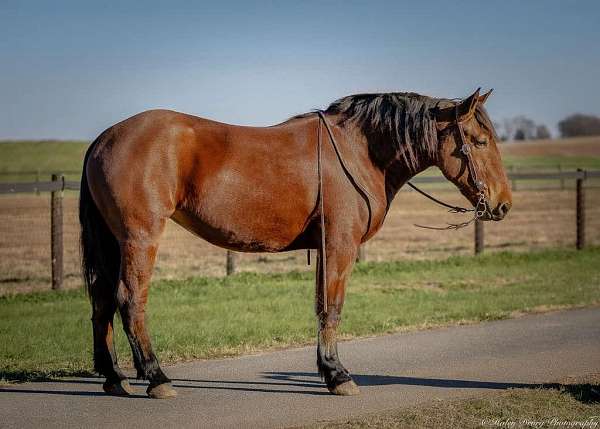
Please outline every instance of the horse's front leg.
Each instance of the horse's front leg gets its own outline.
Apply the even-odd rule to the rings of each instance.
[[[318,333],[317,364],[319,372],[325,381],[328,389],[333,394],[346,396],[359,394],[359,389],[339,359],[337,348],[337,329],[341,319],[341,314],[344,301],[346,283],[351,272],[357,253],[357,249],[347,245],[341,246],[336,250],[334,245],[331,250],[327,249],[327,269],[326,273],[327,303],[326,310],[323,304],[324,300],[322,271],[320,266],[322,258],[318,257],[316,291],[316,301],[315,305],[318,321]]]

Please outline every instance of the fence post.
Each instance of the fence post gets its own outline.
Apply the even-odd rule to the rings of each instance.
[[[560,182],[560,186],[561,190],[564,190],[565,188],[565,181],[564,177],[561,177]],[[558,167],[559,172],[561,175],[563,171],[562,164],[559,164]]]
[[[234,252],[229,250],[227,250],[226,255],[226,275],[231,275],[235,273],[236,266],[236,256]]]
[[[366,253],[365,246],[364,244],[359,246],[356,262],[365,262],[366,260]]]
[[[36,170],[35,180],[36,184],[36,195],[39,196],[40,194],[39,188],[40,176],[40,169]]]
[[[512,183],[512,191],[517,191],[517,183],[516,179],[513,178]],[[511,172],[513,173],[517,173],[517,167],[516,165],[512,165],[511,168]]]
[[[483,252],[484,248],[484,222],[478,219],[475,222],[475,232],[474,236],[475,240],[475,247],[474,245],[475,254],[479,254]]]
[[[55,174],[52,174],[52,181],[61,183],[62,185],[60,190],[51,191],[51,258],[52,280],[52,290],[58,290],[62,288],[63,280],[63,200],[64,176]]]
[[[579,250],[583,249],[585,245],[585,194],[584,189],[585,171],[581,169],[576,170],[581,173],[581,176],[577,178],[576,183],[576,248]]]

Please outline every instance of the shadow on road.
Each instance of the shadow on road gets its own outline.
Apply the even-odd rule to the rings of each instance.
[[[591,382],[583,383],[539,383],[535,384],[529,383],[499,382],[449,379],[423,378],[396,376],[367,375],[353,374],[352,377],[359,386],[404,385],[449,388],[493,389],[498,390],[522,388],[531,389],[557,390],[571,396],[579,402],[588,403],[600,403],[600,386],[597,382],[599,376],[589,376]],[[319,380],[319,374],[307,372],[267,372],[262,375],[270,379],[298,383],[306,383],[308,379]]]
[[[18,388],[0,387],[0,394],[5,393],[39,394],[50,395],[62,395],[73,396],[90,397],[107,396],[99,385],[97,390],[91,391],[67,390],[27,389]],[[129,396],[129,398],[147,398],[147,395],[137,394]]]
[[[581,402],[598,402],[600,398],[600,388],[596,383],[578,384],[568,384],[552,383],[540,384],[452,379],[426,378],[383,375],[374,375],[352,374],[353,378],[360,387],[398,385],[461,389],[487,389],[500,390],[516,388],[541,389],[548,389],[557,390],[569,394]],[[264,372],[261,377],[268,381],[248,380],[219,380],[178,378],[172,379],[173,387],[181,389],[220,390],[283,394],[318,395],[330,395],[325,388],[324,384],[317,373],[309,372]],[[106,396],[101,389],[103,378],[87,378],[85,379],[54,379],[51,383],[78,384],[87,384],[94,385],[93,390],[62,390],[41,389],[25,384],[0,387],[0,393],[13,393],[84,396]],[[141,389],[145,389],[147,382],[133,380],[132,385],[138,388],[138,394],[131,396],[135,398],[146,398]]]
[[[354,381],[360,386],[408,385],[415,386],[452,388],[496,389],[523,388],[534,388],[541,386],[538,384],[481,381],[467,380],[424,378],[381,375],[371,375],[351,374]],[[305,378],[319,378],[318,374],[307,372],[267,372],[262,375],[268,379],[305,383]]]
[[[254,392],[303,394],[308,395],[330,395],[327,391],[323,389],[324,385],[320,382],[311,382],[301,383],[297,382],[239,381],[188,379],[172,379],[173,387],[187,389],[201,389]],[[57,379],[44,381],[39,383],[89,384],[94,385],[93,391],[71,390],[53,390],[47,389],[31,388],[31,385],[23,384],[4,386],[0,386],[0,394],[7,392],[14,393],[83,396],[106,396],[101,387],[104,378],[95,378],[93,379]],[[129,383],[138,389],[139,394],[129,396],[135,398],[147,398],[143,393],[148,383],[143,381],[133,381]],[[292,386],[296,388],[318,388],[314,390],[287,389],[275,388],[280,386],[287,387]]]

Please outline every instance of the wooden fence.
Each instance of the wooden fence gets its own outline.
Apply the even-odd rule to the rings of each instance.
[[[78,191],[80,187],[80,181],[66,181],[63,174],[53,174],[50,181],[44,182],[38,181],[32,182],[0,183],[0,194],[31,193],[50,192],[51,197],[51,250],[52,289],[62,289],[63,274],[63,191]],[[563,189],[566,180],[575,180],[576,186],[576,237],[575,244],[577,249],[583,249],[585,245],[585,192],[584,181],[589,178],[600,178],[600,171],[587,171],[579,169],[575,171],[550,173],[527,172],[509,173],[509,179],[513,184],[517,181],[538,180],[559,180]],[[482,253],[484,249],[484,222],[476,221],[474,227],[474,254]],[[235,252],[227,251],[226,260],[226,274],[230,275],[236,272],[236,261]],[[423,177],[416,177],[411,181],[422,184],[447,183],[446,179],[440,176]],[[359,251],[358,260],[363,261],[368,258],[363,246]]]

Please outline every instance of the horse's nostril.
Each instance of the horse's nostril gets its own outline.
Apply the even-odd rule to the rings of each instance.
[[[511,204],[509,203],[500,203],[496,209],[496,214],[500,217],[502,218],[507,214],[511,207]]]

